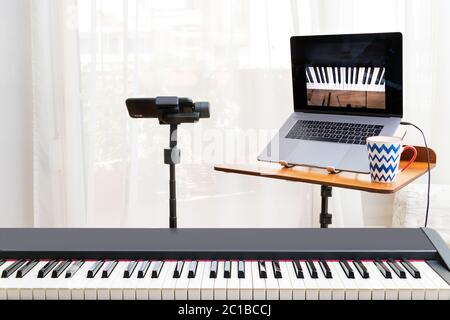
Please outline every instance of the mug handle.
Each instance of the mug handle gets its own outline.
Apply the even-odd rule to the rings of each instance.
[[[417,156],[417,151],[415,147],[413,146],[407,145],[405,146],[404,147],[402,153],[406,150],[408,150],[408,149],[413,151],[413,155],[412,157],[406,165],[402,168],[400,172],[402,172],[406,170],[415,160]]]

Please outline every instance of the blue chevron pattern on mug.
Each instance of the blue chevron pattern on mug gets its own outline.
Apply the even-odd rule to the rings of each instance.
[[[400,155],[402,151],[402,147],[401,140],[397,141],[393,141],[388,137],[386,137],[386,141],[383,141],[383,137],[379,137],[374,142],[368,139],[367,144],[368,156],[371,179],[373,182],[389,183],[393,182],[396,178],[398,172],[400,160]]]

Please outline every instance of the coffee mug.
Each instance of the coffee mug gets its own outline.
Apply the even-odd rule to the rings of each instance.
[[[408,168],[413,163],[417,156],[417,151],[415,147],[407,145],[405,146],[402,145],[402,139],[397,137],[379,136],[375,136],[367,138],[367,146],[371,179],[374,182],[389,183],[394,182],[399,170],[400,159],[402,152],[408,149],[413,150],[413,155],[409,162],[399,171],[402,172]]]

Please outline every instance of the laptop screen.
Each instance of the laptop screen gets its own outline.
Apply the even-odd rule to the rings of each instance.
[[[315,36],[297,36],[291,38],[291,51],[294,100],[294,110],[299,111],[363,115],[395,116],[402,117],[402,33],[377,33],[370,34],[327,35]]]

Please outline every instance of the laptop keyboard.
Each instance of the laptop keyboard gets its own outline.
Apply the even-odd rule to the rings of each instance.
[[[286,138],[308,140],[321,141],[351,144],[358,144],[362,145],[366,144],[366,138],[372,136],[377,136],[383,128],[383,125],[360,124],[352,123],[334,122],[326,121],[298,120],[288,133]]]

